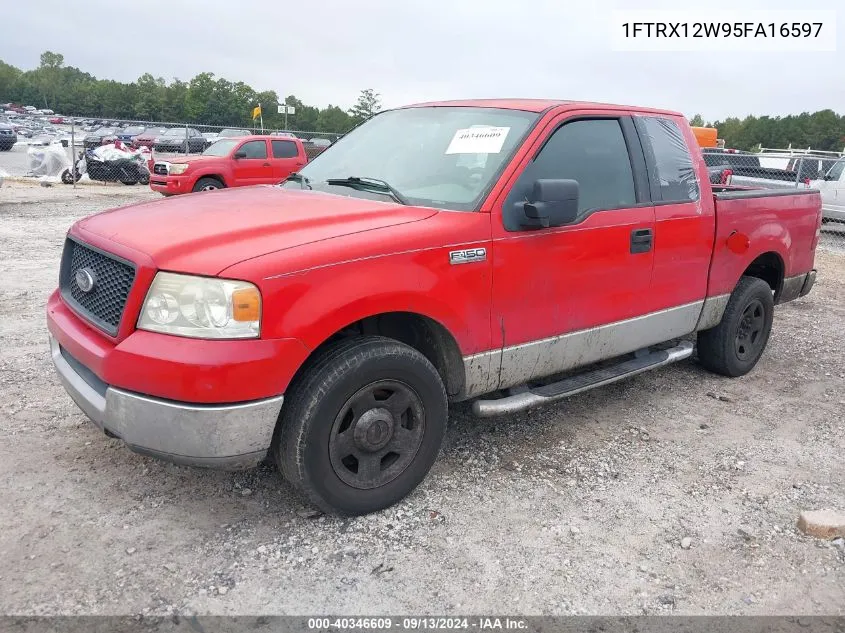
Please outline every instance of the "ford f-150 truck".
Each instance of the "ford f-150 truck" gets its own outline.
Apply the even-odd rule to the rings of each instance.
[[[448,403],[473,399],[473,411],[482,417],[526,409],[691,357],[695,348],[702,366],[725,376],[743,376],[757,364],[770,336],[774,305],[808,294],[815,281],[814,258],[821,222],[819,192],[812,190],[736,190],[710,184],[704,160],[684,116],[673,112],[589,103],[530,100],[486,100],[424,104],[386,111],[368,120],[277,186],[250,187],[139,204],[94,215],[75,223],[67,233],[57,289],[48,300],[47,313],[52,358],[66,390],[94,423],[138,452],[185,464],[234,468],[253,465],[269,456],[304,497],[327,511],[356,515],[390,506],[415,489],[435,461],[446,427]]]
[[[153,161],[150,188],[167,196],[178,194],[252,185],[278,183],[307,163],[307,157],[300,139],[281,139],[265,135],[249,135],[235,138],[222,138],[213,143],[201,155]]]

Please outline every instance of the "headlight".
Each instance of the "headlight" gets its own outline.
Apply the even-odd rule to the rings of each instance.
[[[178,175],[182,174],[187,170],[189,165],[186,163],[184,164],[170,164],[168,168],[168,173],[174,175]]]
[[[202,277],[164,272],[158,272],[147,294],[137,327],[146,330],[189,337],[215,339],[257,338],[260,334],[261,298],[259,290],[249,282]]]

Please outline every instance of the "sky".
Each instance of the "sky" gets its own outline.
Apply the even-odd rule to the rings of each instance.
[[[385,108],[429,100],[495,97],[529,97],[586,100],[665,108],[713,120],[750,114],[782,115],[829,108],[845,114],[845,10],[840,18],[836,52],[624,52],[612,51],[609,15],[613,9],[637,10],[678,8],[683,2],[627,0],[372,0],[314,0],[297,4],[275,0],[147,0],[143,3],[84,0],[69,11],[67,0],[39,0],[36,6],[14,1],[4,8],[4,22],[16,26],[2,31],[0,59],[23,69],[35,68],[44,49],[62,53],[66,63],[99,77],[132,82],[144,73],[186,80],[203,71],[251,85],[255,90],[275,90],[280,96],[295,95],[308,105],[351,107],[361,89],[372,88],[381,95]],[[737,7],[758,11],[762,22],[773,9],[835,10],[838,0],[735,0],[696,5],[717,21]]]

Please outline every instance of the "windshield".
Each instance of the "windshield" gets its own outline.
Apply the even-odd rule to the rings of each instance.
[[[840,160],[832,166],[825,176],[826,180],[834,181],[838,181],[842,176],[844,170],[845,172],[845,160]]]
[[[537,113],[500,109],[450,106],[409,108],[383,112],[354,130],[317,156],[299,172],[313,189],[369,197],[357,189],[326,184],[327,180],[354,177],[386,181],[411,204],[453,210],[475,210],[530,126],[538,117]],[[284,182],[285,187],[302,187],[302,182]]]
[[[111,135],[115,133],[116,132],[115,128],[105,127],[101,128],[100,128],[94,133],[97,135]]]
[[[186,136],[186,130],[182,128],[173,128],[166,131],[165,136],[173,137],[176,136]]]
[[[245,130],[235,129],[222,129],[218,136],[225,137],[232,137],[247,136],[251,133]]]
[[[121,133],[127,135],[137,135],[143,133],[145,128],[138,126],[133,127],[128,127],[124,129]]]
[[[229,140],[223,139],[225,140],[220,140],[213,143],[203,152],[203,155],[221,157],[228,156],[231,151],[240,141],[235,139]]]

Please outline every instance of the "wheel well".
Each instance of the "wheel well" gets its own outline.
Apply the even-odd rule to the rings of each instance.
[[[761,279],[767,283],[775,293],[775,301],[781,290],[784,277],[784,264],[782,259],[777,253],[771,252],[767,252],[757,257],[748,267],[743,274],[743,276],[749,276]]]
[[[225,181],[223,177],[217,174],[204,174],[197,177],[194,182],[194,186],[198,182],[203,179],[213,179],[219,182],[225,187],[227,186]]]
[[[318,350],[340,339],[352,336],[371,335],[378,335],[394,339],[406,344],[420,352],[434,365],[444,383],[448,396],[454,396],[464,388],[465,376],[463,358],[456,341],[449,331],[437,321],[416,313],[404,312],[391,312],[371,316],[350,324],[334,334],[321,344],[311,355],[312,358]]]

